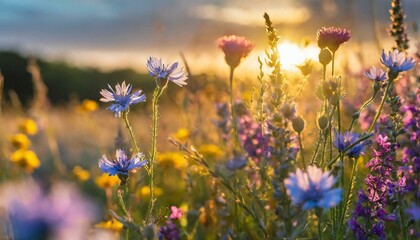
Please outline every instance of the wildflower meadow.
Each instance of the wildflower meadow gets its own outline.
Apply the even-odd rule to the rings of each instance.
[[[278,12],[267,9],[258,13],[257,24],[251,26],[262,40],[244,30],[245,20],[214,39],[196,35],[193,42],[208,42],[216,54],[208,56],[204,62],[221,62],[220,66],[206,69],[204,74],[199,74],[198,68],[205,63],[181,49],[169,57],[157,36],[167,31],[177,37],[176,33],[156,22],[152,24],[157,35],[140,36],[159,46],[153,55],[138,58],[143,74],[122,70],[109,73],[92,68],[77,71],[78,67],[27,56],[22,61],[9,64],[17,56],[9,53],[0,56],[0,105],[0,239],[32,240],[53,239],[168,239],[420,239],[420,109],[420,34],[406,19],[404,0],[391,0],[379,4],[387,11],[385,21],[374,28],[387,40],[378,39],[372,49],[360,43],[369,32],[356,30],[365,27],[343,21],[335,22],[329,18],[307,32],[301,43],[285,45],[282,34],[284,25],[276,23]],[[200,27],[214,33],[218,27],[208,28],[212,5],[206,5]],[[290,60],[299,55],[294,49],[311,54],[288,66]],[[108,12],[102,16],[110,26],[117,17]],[[226,12],[216,9],[216,18],[226,17]],[[72,11],[66,10],[60,19],[68,19]],[[361,56],[369,51],[370,65]],[[202,48],[199,56],[205,56],[210,49]],[[18,81],[20,74],[28,79],[26,83]],[[307,23],[322,16],[311,15]],[[112,51],[126,48],[123,43]],[[123,38],[123,30],[114,30]],[[417,19],[409,20],[420,24],[417,10]],[[420,5],[412,0],[413,7]]]

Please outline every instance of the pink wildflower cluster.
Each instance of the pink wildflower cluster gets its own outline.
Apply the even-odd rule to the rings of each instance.
[[[225,55],[225,59],[227,64],[232,68],[236,68],[239,64],[243,57],[244,58],[248,56],[248,55],[254,47],[254,44],[253,44],[248,40],[245,37],[233,35],[228,35],[230,36],[224,36],[218,39],[217,42],[218,47],[222,49]]]

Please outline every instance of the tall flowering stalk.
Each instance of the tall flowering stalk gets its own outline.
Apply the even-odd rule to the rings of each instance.
[[[233,35],[228,36],[224,36],[218,39],[217,42],[218,47],[221,48],[225,55],[225,60],[228,66],[230,67],[229,86],[230,102],[231,106],[232,124],[234,129],[235,141],[236,147],[239,143],[236,119],[234,106],[233,87],[233,83],[234,71],[240,63],[242,59],[248,56],[254,46],[251,42],[244,37]]]
[[[389,12],[390,12],[391,23],[389,31],[389,34],[394,38],[396,45],[393,49],[398,49],[402,51],[404,51],[408,49],[408,43],[409,41],[406,32],[406,28],[404,22],[405,17],[401,4],[401,0],[393,0],[392,2],[392,6]]]
[[[170,65],[166,65],[162,60],[155,57],[150,57],[147,62],[147,66],[149,73],[149,75],[155,78],[156,85],[155,89],[153,93],[152,106],[152,143],[150,157],[149,168],[148,166],[149,174],[149,182],[150,194],[148,210],[147,211],[146,222],[152,221],[152,216],[153,212],[154,204],[156,200],[154,196],[154,177],[155,165],[157,154],[157,141],[158,129],[159,107],[159,99],[163,93],[167,86],[170,81],[176,84],[181,87],[187,85],[186,81],[188,78],[182,67],[180,67],[178,62],[173,63]]]

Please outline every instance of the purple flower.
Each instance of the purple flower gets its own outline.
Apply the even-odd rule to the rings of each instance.
[[[233,171],[244,168],[247,164],[247,162],[248,162],[246,158],[242,156],[237,156],[227,161],[226,166],[226,168],[230,170],[231,171]]]
[[[420,207],[416,206],[417,205],[412,204],[410,208],[406,209],[406,211],[415,221],[419,221],[420,219]]]
[[[387,73],[381,69],[374,67],[373,67],[368,71],[364,72],[364,75],[368,78],[372,80],[381,82],[382,81],[386,80],[388,77]]]
[[[150,57],[147,62],[147,66],[149,73],[149,75],[154,77],[158,79],[163,79],[171,81],[181,87],[188,84],[185,82],[188,78],[188,77],[186,73],[183,69],[183,67],[179,67],[179,63],[177,62],[174,63],[169,66],[170,65],[165,65],[162,60],[155,57]]]
[[[165,226],[161,226],[159,230],[159,240],[177,240],[181,239],[180,236],[180,231],[175,224],[170,221],[167,221],[167,225]]]
[[[317,35],[318,46],[322,49],[327,47],[333,52],[334,52],[338,49],[341,44],[348,41],[351,37],[351,32],[348,30],[343,28],[329,27],[322,27],[322,28],[318,30]]]
[[[321,169],[314,166],[307,166],[307,172],[303,172],[299,169],[297,169],[296,173],[290,173],[288,178],[284,181],[289,197],[291,198],[294,205],[302,205],[303,209],[306,210],[314,208],[329,208],[338,204],[341,200],[342,189],[340,188],[333,189],[333,186],[336,180],[328,171],[324,173]]]
[[[126,111],[130,105],[145,101],[146,99],[145,95],[140,90],[132,94],[130,94],[132,88],[130,84],[126,85],[124,81],[121,85],[117,84],[114,91],[111,86],[107,85],[111,90],[101,89],[100,94],[104,97],[99,100],[105,102],[116,102],[106,109],[108,109],[115,113],[115,116],[120,116],[122,111]]]
[[[96,214],[96,209],[94,205],[84,199],[79,193],[74,186],[66,183],[55,183],[50,189],[49,193],[45,193],[38,184],[30,180],[18,182],[9,182],[0,186],[0,209],[4,210],[11,222],[13,234],[15,239],[25,240],[42,239],[49,239],[78,240],[85,239],[88,234],[90,226],[94,219]]]
[[[398,73],[403,71],[407,71],[414,67],[416,63],[414,59],[410,57],[406,59],[404,52],[399,52],[397,49],[392,52],[390,50],[387,55],[383,49],[382,54],[382,55],[380,60],[382,64],[389,68],[390,71],[394,73]]]
[[[109,174],[110,176],[119,174],[128,175],[128,172],[137,168],[139,168],[145,165],[146,165],[147,161],[142,159],[144,159],[144,155],[140,153],[135,155],[132,159],[128,158],[123,149],[117,149],[116,152],[116,159],[115,161],[111,161],[107,159],[106,155],[103,155],[98,164],[100,169],[104,172]]]

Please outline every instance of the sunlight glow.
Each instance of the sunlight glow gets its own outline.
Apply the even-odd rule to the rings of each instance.
[[[287,41],[283,41],[278,45],[278,49],[280,54],[280,59],[283,69],[290,70],[297,70],[296,66],[304,63],[306,59],[317,60],[318,58],[319,50],[318,46],[310,45],[306,47],[301,47],[297,44]]]

